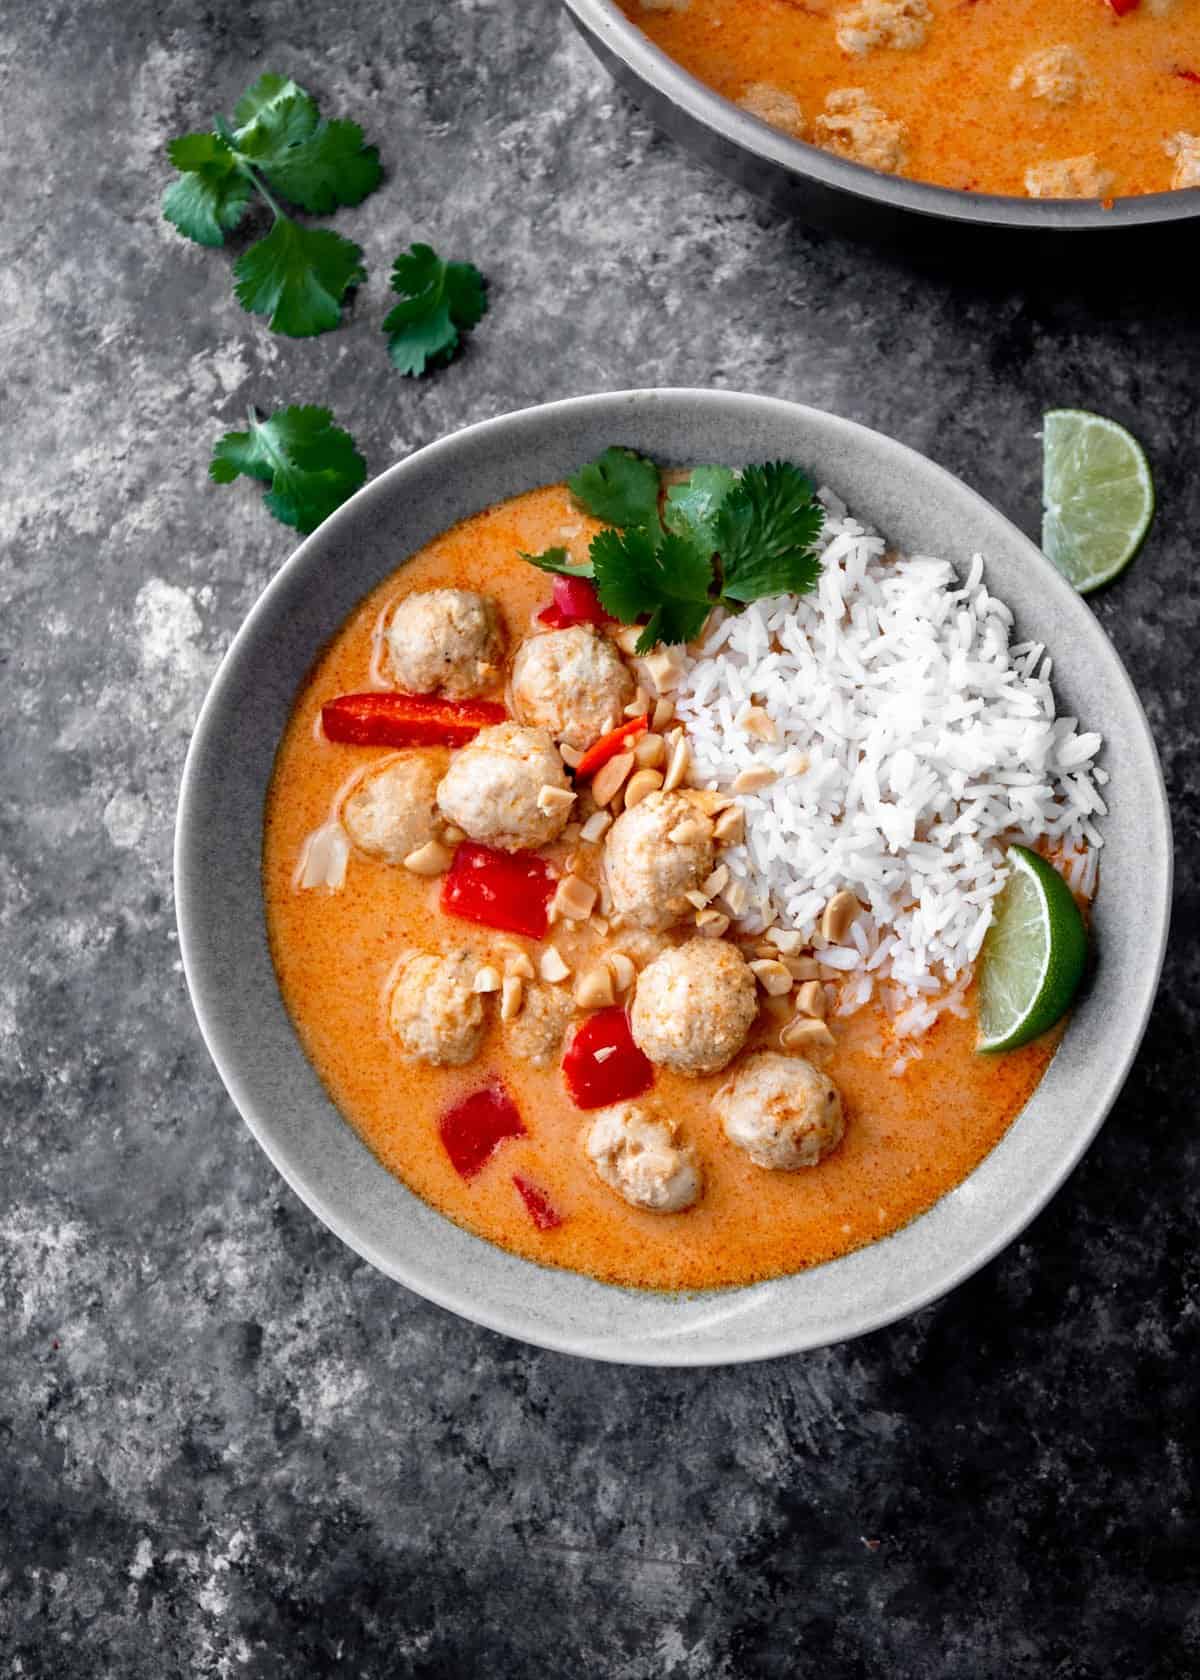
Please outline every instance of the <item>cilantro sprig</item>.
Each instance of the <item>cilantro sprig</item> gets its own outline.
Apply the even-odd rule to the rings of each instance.
[[[659,467],[630,450],[611,447],[567,481],[582,509],[609,527],[592,538],[588,563],[573,564],[565,547],[522,557],[543,571],[593,580],[603,608],[623,623],[645,622],[636,649],[644,655],[658,644],[694,641],[716,605],[737,612],[753,600],[780,594],[807,594],[819,580],[820,564],[817,548],[825,516],[810,479],[791,463],[776,461],[748,467],[739,476],[725,466],[698,466],[683,483],[671,486],[663,502]]]
[[[264,503],[278,520],[308,535],[366,481],[367,465],[349,433],[334,424],[330,409],[311,406],[291,406],[264,418],[251,410],[248,431],[226,433],[215,445],[209,471],[212,481],[227,485],[243,474],[271,486]]]
[[[459,349],[461,333],[474,327],[487,310],[486,281],[471,263],[445,261],[427,244],[415,243],[395,259],[391,280],[392,289],[402,300],[386,316],[382,329],[388,336],[388,349],[393,365],[404,375],[418,376],[430,366],[447,363]]]
[[[360,202],[378,185],[382,172],[377,149],[364,143],[362,128],[351,121],[322,119],[314,97],[289,78],[267,73],[236,103],[232,124],[218,115],[211,132],[186,134],[170,142],[167,155],[180,174],[163,195],[163,215],[181,234],[205,246],[219,246],[239,226],[255,194],[265,202],[274,217],[271,231],[240,256],[234,266],[236,296],[247,310],[267,316],[271,329],[293,337],[313,336],[338,326],[347,290],[366,278],[361,247],[333,231],[307,227],[286,213],[280,199],[318,216]]]

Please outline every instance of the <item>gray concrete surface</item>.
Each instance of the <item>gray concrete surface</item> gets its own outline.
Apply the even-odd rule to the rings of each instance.
[[[550,0],[317,1],[0,3],[0,548],[3,802],[0,811],[0,1671],[16,1676],[565,1676],[621,1680],[916,1676],[924,1680],[1192,1676],[1200,1670],[1195,1464],[1200,1224],[1197,1209],[1198,617],[1195,247],[1171,254],[955,261],[935,227],[915,259],[869,251],[793,226],[694,165],[616,94]],[[1116,1113],[1080,1171],[1019,1244],[948,1301],[861,1343],[764,1367],[705,1373],[620,1372],[528,1350],[454,1320],[378,1277],[327,1234],[279,1182],[235,1116],[197,1038],[179,970],[169,883],[174,796],[191,723],[222,648],[292,542],[248,486],[212,488],[204,476],[211,441],[251,404],[329,400],[375,469],[473,418],[580,390],[664,383],[716,384],[792,395],[878,426],[933,455],[1035,531],[1042,408],[1075,403],[1115,414],[1146,440],[1163,504],[1150,548],[1095,608],[1138,682],[1163,753],[1180,843],[1176,938],[1148,1043]],[[264,68],[290,72],[382,144],[387,184],[337,223],[365,245],[371,275],[341,331],[309,344],[274,338],[231,298],[230,254],[188,246],[159,219],[164,141],[226,108]],[[492,279],[492,311],[458,364],[422,384],[390,373],[378,331],[390,258],[416,236],[476,261]]]

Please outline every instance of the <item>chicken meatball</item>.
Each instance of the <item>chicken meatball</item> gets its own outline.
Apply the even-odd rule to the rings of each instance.
[[[835,31],[838,44],[844,51],[861,56],[879,48],[913,50],[924,45],[932,22],[932,13],[927,0],[857,0],[836,14]]]
[[[633,1039],[650,1060],[686,1074],[713,1074],[723,1069],[743,1046],[758,1009],[755,978],[737,947],[723,941],[697,938],[664,952],[639,974],[630,1020]]]
[[[1112,189],[1114,182],[1113,174],[1101,166],[1095,154],[1089,153],[1077,157],[1031,165],[1025,172],[1025,186],[1028,195],[1035,198],[1101,198]]]
[[[598,1112],[585,1134],[584,1149],[600,1178],[633,1206],[660,1213],[679,1212],[693,1205],[700,1195],[701,1177],[693,1148],[678,1143],[677,1130],[670,1122],[654,1119],[636,1103],[626,1102]]]
[[[409,594],[395,607],[386,633],[393,671],[402,688],[415,693],[441,692],[452,698],[478,694],[498,676],[504,653],[504,633],[496,602],[487,596],[463,590],[443,588]]]
[[[834,90],[827,94],[824,113],[817,118],[814,127],[815,143],[839,156],[876,170],[893,173],[903,168],[907,151],[907,132],[903,123],[889,116],[873,102],[865,89],[854,87]]]
[[[439,1065],[460,1066],[470,1062],[478,1052],[484,1028],[483,999],[472,989],[477,964],[465,953],[443,956],[413,950],[405,954],[399,963],[389,1003],[389,1021],[407,1060]]]
[[[805,124],[802,108],[793,95],[769,83],[758,82],[747,85],[737,103],[742,109],[759,120],[798,138],[805,138]]]
[[[511,681],[512,707],[520,722],[548,730],[556,740],[582,751],[621,722],[624,708],[636,693],[634,679],[613,642],[586,626],[578,625],[531,637],[522,643],[513,662]]]
[[[1164,150],[1176,163],[1171,184],[1173,190],[1182,190],[1200,187],[1200,135],[1179,131],[1164,141]]]
[[[507,1045],[513,1055],[536,1068],[544,1068],[554,1060],[561,1045],[572,1010],[570,995],[549,986],[531,985],[526,988],[521,1012],[507,1025]]]
[[[712,819],[681,792],[653,792],[618,817],[607,834],[604,855],[604,871],[615,914],[642,928],[658,932],[676,923],[695,908],[685,895],[698,889],[713,869],[714,839]]]
[[[562,761],[549,735],[543,730],[506,723],[483,729],[473,742],[455,755],[437,790],[438,806],[444,817],[474,840],[512,851],[536,847],[554,840],[564,827],[574,802]]]
[[[843,1137],[845,1126],[840,1095],[831,1080],[803,1059],[767,1052],[753,1054],[717,1092],[713,1103],[728,1138],[763,1169],[792,1171],[815,1166],[835,1149]]]
[[[398,865],[414,852],[436,838],[437,827],[436,792],[445,762],[439,754],[414,753],[386,761],[363,776],[342,805],[342,822],[357,850]]]
[[[1015,91],[1027,90],[1030,97],[1053,106],[1064,106],[1079,98],[1083,90],[1085,79],[1084,63],[1070,45],[1062,44],[1037,51],[1018,64],[1011,73],[1009,87]]]

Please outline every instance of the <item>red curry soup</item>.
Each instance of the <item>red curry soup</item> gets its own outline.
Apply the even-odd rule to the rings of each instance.
[[[1031,197],[1104,199],[1200,186],[1200,4],[1195,0],[869,0],[617,0],[625,14],[689,72],[764,122],[866,167],[958,189]]]
[[[1053,1032],[1001,1055],[978,1053],[977,964],[1017,839],[1051,857],[1080,896],[1094,889],[1104,773],[1091,763],[1100,742],[1055,713],[1044,648],[1015,640],[1009,610],[988,591],[979,559],[964,579],[944,560],[899,555],[789,466],[665,475],[628,451],[612,450],[565,484],[532,490],[465,520],[398,567],[349,617],[308,676],[279,748],[265,813],[264,886],[271,948],[286,1008],[334,1103],[383,1164],[425,1201],[467,1230],[527,1258],[624,1285],[673,1290],[745,1284],[822,1263],[897,1230],[962,1181],[1001,1138],[1036,1086],[1055,1048]]]

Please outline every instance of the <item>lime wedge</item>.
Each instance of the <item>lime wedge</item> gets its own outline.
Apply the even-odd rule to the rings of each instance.
[[[1113,579],[1134,558],[1145,538],[1155,510],[1154,486],[1147,458],[1135,437],[1114,421],[1082,410],[1062,409],[1045,413],[1043,427],[1043,551],[1080,593],[1086,594]]]
[[[1006,1051],[1024,1045],[1054,1025],[1070,1006],[1084,970],[1088,941],[1082,916],[1062,876],[1042,858],[1023,846],[1013,845],[1006,851],[1011,873],[994,906],[993,917],[980,954],[978,1006],[980,1035],[977,1048],[983,1051]]]

